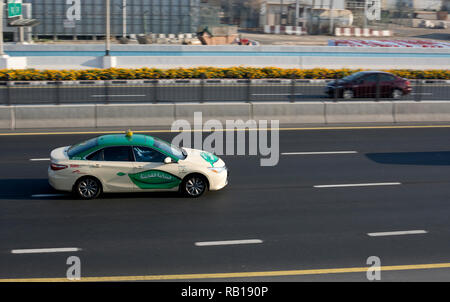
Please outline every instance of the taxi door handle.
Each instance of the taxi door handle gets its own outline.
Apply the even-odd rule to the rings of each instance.
[[[91,165],[92,168],[101,168],[101,165],[99,164],[94,164],[96,165]]]

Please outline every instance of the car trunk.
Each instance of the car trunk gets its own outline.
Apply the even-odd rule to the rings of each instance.
[[[68,146],[64,147],[58,148],[52,151],[50,156],[51,158],[51,162],[56,163],[66,160],[70,159],[69,158],[67,154],[67,150],[68,150],[70,146]]]

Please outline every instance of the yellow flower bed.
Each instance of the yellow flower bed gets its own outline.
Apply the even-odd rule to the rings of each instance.
[[[201,78],[212,79],[224,78],[237,79],[289,78],[302,79],[332,79],[341,78],[362,70],[358,69],[325,69],[321,68],[311,69],[285,69],[273,67],[256,68],[248,67],[214,68],[216,67],[199,67],[195,68],[157,69],[153,68],[127,69],[118,68],[104,69],[74,70],[37,70],[33,69],[21,70],[0,70],[0,81],[62,81],[85,80],[122,80],[145,79],[197,79]],[[437,79],[450,80],[450,70],[383,70],[408,79]]]

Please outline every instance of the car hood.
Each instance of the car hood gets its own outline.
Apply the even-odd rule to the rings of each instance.
[[[188,162],[208,167],[224,167],[225,163],[219,158],[215,155],[209,152],[200,150],[187,148],[183,148],[187,153],[188,155],[184,162]]]

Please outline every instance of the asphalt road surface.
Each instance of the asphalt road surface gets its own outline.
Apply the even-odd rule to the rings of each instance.
[[[134,85],[96,86],[31,86],[27,87],[17,86],[10,87],[0,86],[0,103],[5,104],[19,105],[42,104],[66,104],[81,103],[85,104],[96,103],[126,103],[177,102],[208,101],[212,102],[229,101],[249,101],[256,102],[279,101],[324,101],[331,100],[324,94],[325,84],[308,84],[296,83],[295,86],[288,84],[282,84],[275,81],[263,85],[240,83],[227,85],[223,84],[209,84],[203,85],[185,84],[161,85],[156,87],[151,84]],[[409,95],[404,96],[402,100],[448,100],[450,96],[450,84],[423,84],[419,86],[413,84],[413,92]],[[364,100],[373,100],[375,96],[367,98],[353,99],[357,101]]]
[[[122,276],[126,280],[273,281],[367,281],[368,256],[378,256],[382,268],[380,281],[450,281],[450,140],[450,126],[401,128],[389,127],[308,130],[302,129],[280,131],[280,163],[273,167],[261,167],[259,156],[222,156],[231,171],[231,183],[222,191],[209,193],[199,199],[185,199],[174,193],[111,194],[94,201],[80,201],[70,195],[53,191],[47,183],[48,153],[54,148],[71,144],[97,135],[95,134],[26,135],[0,136],[0,244],[0,279],[65,278],[69,266],[66,262],[69,256],[80,257],[82,277],[91,277],[95,280],[119,280],[104,278]],[[169,140],[176,134],[156,133],[158,137]],[[70,250],[41,250],[62,248]]]

